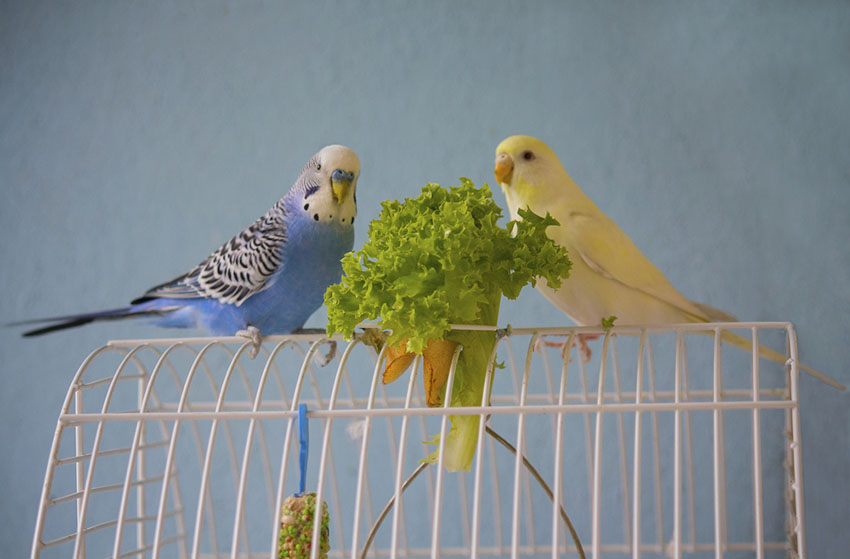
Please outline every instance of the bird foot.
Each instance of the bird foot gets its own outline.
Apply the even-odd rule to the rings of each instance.
[[[362,333],[357,331],[354,335],[354,338],[358,340],[365,345],[373,348],[376,354],[380,354],[381,350],[385,344],[388,337],[388,333],[376,328],[365,328]]]
[[[261,346],[262,340],[262,336],[260,330],[253,326],[249,326],[245,329],[237,332],[235,336],[246,338],[252,346],[248,356],[253,360],[257,355]]]
[[[337,352],[337,342],[333,340],[326,340],[328,339],[318,342],[322,345],[328,345],[328,351],[323,355],[317,352],[313,358],[316,363],[321,367],[328,365],[334,358]]]
[[[593,353],[587,343],[600,337],[600,334],[577,334],[575,343],[579,348],[584,363],[589,362]],[[544,347],[557,347],[561,348],[561,358],[565,359],[569,353],[569,348],[566,340],[558,342],[552,342],[545,339],[539,339],[535,344],[535,351],[542,352]]]
[[[317,342],[321,345],[328,344],[328,351],[323,355],[317,352],[313,355],[313,359],[321,368],[327,365],[335,358],[337,351],[337,345],[336,341],[327,339]],[[326,334],[325,329],[313,328],[300,328],[292,332],[294,334]]]
[[[578,334],[577,337],[578,345],[583,357],[585,363],[589,362],[591,358],[592,354],[591,350],[587,343],[589,341],[597,339],[602,335],[598,334]]]

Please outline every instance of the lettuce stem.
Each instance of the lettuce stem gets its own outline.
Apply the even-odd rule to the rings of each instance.
[[[491,355],[498,337],[496,331],[475,331],[453,330],[445,338],[462,345],[462,350],[458,360],[450,406],[455,407],[482,405],[487,369]],[[450,416],[451,429],[446,438],[444,465],[449,472],[464,470],[469,471],[476,449],[480,422],[486,418],[482,415],[464,415],[462,416]],[[501,299],[501,291],[494,288],[487,304],[481,305],[481,324],[496,326]],[[489,394],[485,403],[489,405]],[[436,458],[436,451],[432,457]]]

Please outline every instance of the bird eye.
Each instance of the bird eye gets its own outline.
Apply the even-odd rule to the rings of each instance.
[[[530,151],[526,151],[522,153],[522,158],[527,161],[533,160],[535,157],[534,153]]]
[[[320,171],[322,167],[321,163],[320,162],[317,166],[317,171]]]

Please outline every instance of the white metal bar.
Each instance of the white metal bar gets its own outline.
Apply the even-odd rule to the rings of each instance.
[[[526,406],[511,405],[482,407],[476,406],[454,407],[450,410],[439,408],[390,408],[373,410],[372,417],[416,417],[421,416],[478,415],[485,411],[488,415],[513,415],[518,413],[535,414],[570,413],[575,414],[604,412],[609,413],[641,411],[645,412],[690,411],[713,411],[752,410],[754,405],[752,401],[719,401],[718,403],[708,402],[660,402],[656,403],[642,402],[639,406],[633,403],[609,404],[604,403]],[[197,421],[218,419],[237,420],[248,420],[254,417],[261,419],[293,419],[297,417],[297,412],[278,410],[280,411],[240,412],[146,412],[142,413],[128,412],[92,413],[81,416],[71,415],[62,416],[66,425],[73,425],[103,421],[173,420],[180,419]],[[362,410],[344,409],[329,410],[315,410],[313,418],[351,418],[363,416]],[[787,401],[759,401],[755,409],[794,409],[794,403]]]
[[[187,557],[185,538],[186,531],[184,513],[185,509],[182,498],[177,472],[175,468],[171,476],[161,475],[162,482],[172,484],[173,488],[172,500],[174,507],[172,511],[166,513],[167,518],[175,517],[177,537],[175,541],[179,541],[178,554],[181,559]],[[138,477],[142,479],[148,479],[146,460],[147,423],[142,423],[140,433],[140,446],[138,462],[141,466]],[[141,517],[145,516],[147,508],[143,487],[137,486],[137,516]],[[147,530],[143,523],[141,529],[137,524],[137,547],[147,547]],[[137,392],[139,411],[144,411],[143,402],[146,385],[141,378],[137,386]],[[164,352],[155,347],[148,347],[157,357],[157,365],[163,364],[170,370],[174,370],[169,359],[159,361]],[[136,353],[133,358],[139,369],[141,377],[147,378],[146,367]],[[160,421],[160,430],[163,442],[167,441],[168,433],[164,422]],[[156,404],[158,400],[154,382],[149,399]]]
[[[654,411],[650,413],[652,428],[653,440],[654,476],[655,504],[657,540],[659,545],[664,545],[664,527],[663,504],[660,441],[660,437],[658,421],[658,413]],[[649,396],[652,402],[658,402],[658,393],[656,389],[656,374],[653,350],[651,342],[648,336],[646,339],[646,354],[649,371],[649,375],[650,391]],[[679,395],[674,393],[674,397]]]
[[[137,516],[143,516],[145,512],[144,489],[138,482],[146,478],[144,470],[143,461],[137,458],[140,446],[144,444],[143,432],[145,421],[139,420],[136,425],[133,442],[129,451],[128,460],[117,517],[118,521],[113,550],[113,556],[120,556],[123,533],[123,524],[127,509],[130,489],[133,484],[131,480],[134,469],[137,469]],[[171,352],[179,346],[173,345],[161,353],[147,381],[140,391],[140,396],[138,404],[140,413],[144,411],[151,396],[154,384],[163,366]],[[143,547],[146,543],[145,534],[137,530],[137,547]],[[168,469],[162,476],[164,486],[168,485]],[[169,448],[176,442],[172,439],[169,444]],[[135,466],[138,459],[139,464]]]
[[[548,401],[554,403],[556,399],[553,377],[548,358],[547,352],[544,350],[540,351],[544,364],[544,377],[546,381],[547,392],[549,399]],[[553,416],[553,428],[555,419]],[[570,346],[564,346],[565,348]]]
[[[521,492],[521,476],[523,463],[522,459],[525,452],[525,414],[520,410],[517,415],[517,431],[516,454],[514,463],[513,486],[513,503],[511,531],[511,559],[518,559],[520,542],[520,536]],[[524,409],[527,395],[531,361],[537,337],[533,336],[527,349],[519,398],[519,408]],[[529,509],[529,533],[533,533],[533,520]],[[533,539],[529,539],[531,546],[534,550]]]
[[[279,551],[280,512],[283,504],[283,493],[285,488],[288,469],[288,459],[297,417],[297,411],[310,360],[318,348],[314,343],[307,352],[303,359],[292,395],[286,433],[281,456],[280,468],[275,505],[275,515],[272,521],[273,528],[271,548],[273,552],[270,559],[277,559]],[[193,552],[192,558],[196,557]]]
[[[623,526],[624,541],[631,541],[630,532],[630,521],[629,500],[627,496],[629,495],[626,450],[625,430],[623,413],[619,412],[616,416],[617,424],[617,431],[619,451],[619,458],[621,485],[622,488]],[[619,404],[623,402],[618,353],[616,347],[616,340],[612,337],[610,344],[615,394],[615,402]],[[636,393],[641,392],[636,387]],[[635,414],[641,413],[636,410]]]
[[[722,410],[719,412],[719,422],[720,444],[719,448],[720,456],[720,490],[722,518],[721,530],[724,549],[728,541],[728,501],[727,496],[728,490],[727,473],[726,443],[727,439],[725,433],[726,416]],[[719,399],[724,399],[723,390],[722,352],[720,355]],[[722,346],[718,351],[722,351]]]
[[[402,415],[399,440],[399,450],[396,462],[395,475],[394,498],[393,514],[391,534],[391,559],[396,559],[398,555],[399,533],[399,522],[401,511],[403,494],[401,488],[403,484],[404,470],[404,461],[406,446],[409,415]],[[422,357],[418,355],[414,358],[410,375],[405,404],[405,409],[409,409],[414,389],[414,384]]]
[[[464,557],[470,552],[467,548],[458,546],[443,547],[443,555],[454,557]],[[606,544],[601,547],[603,554],[613,553],[620,554],[627,553],[629,546],[624,544]],[[729,542],[729,551],[742,552],[753,551],[754,547],[753,542],[739,543]],[[428,558],[430,554],[430,548],[411,548],[409,558]],[[659,547],[655,544],[643,544],[641,551],[647,553],[664,554],[664,549]],[[766,544],[766,550],[775,551],[785,550],[788,545],[784,542],[770,542]],[[269,555],[264,552],[250,552],[240,556],[240,559],[263,559]],[[481,548],[482,555],[489,557],[499,557],[498,548],[491,546]],[[46,547],[52,547],[69,541],[74,538],[74,534],[51,541]],[[216,554],[208,552],[197,555],[197,559],[220,559]],[[711,544],[700,544],[696,546],[695,552],[711,551]],[[374,554],[378,557],[389,557],[389,550],[376,550]],[[342,558],[340,550],[332,550],[329,554],[329,558]],[[520,550],[523,555],[531,555],[531,546],[521,546]],[[126,555],[137,553],[136,549]],[[163,543],[172,541],[170,539]]]
[[[79,491],[68,494],[61,497],[55,498],[49,500],[49,506],[59,505],[80,499],[84,495],[83,491]],[[92,495],[100,493],[108,493],[120,490],[124,487],[124,483],[114,483],[90,488],[89,493]],[[140,480],[131,482],[130,487],[135,488],[146,485],[151,485],[160,482],[165,479],[163,475],[151,477]]]
[[[682,555],[681,545],[682,541],[682,455],[681,445],[682,435],[681,431],[682,413],[679,409],[674,414],[674,463],[673,486],[673,535],[671,545],[671,551],[672,559],[681,559]],[[675,402],[679,404],[681,392],[682,366],[685,358],[683,333],[677,330],[674,369],[674,384]]]
[[[481,478],[484,459],[483,450],[487,417],[481,414],[479,421],[478,432],[478,438],[476,443],[475,460],[473,479],[472,520],[470,528],[471,533],[470,546],[470,559],[477,559],[480,545],[479,539],[481,498]],[[482,407],[488,405],[494,374],[496,356],[499,346],[505,338],[499,338],[492,349],[485,374],[484,385],[481,403]],[[496,528],[493,532],[500,533],[500,523],[497,519],[495,523]],[[495,460],[491,460],[491,467],[495,468]],[[496,475],[494,471],[493,483],[496,484]]]
[[[796,526],[796,508],[795,503],[796,495],[793,489],[794,478],[793,477],[793,451],[791,445],[793,441],[793,429],[790,409],[785,411],[784,416],[784,438],[785,450],[783,458],[784,482],[784,502],[785,516],[784,531],[787,543],[788,541],[786,554],[791,555],[793,559],[798,559],[793,556],[796,552],[794,543],[796,537],[794,533]],[[790,366],[786,365],[786,385],[788,394],[790,399]]]
[[[716,409],[712,412],[713,420],[713,464],[714,486],[714,554],[716,559],[723,559],[724,550],[724,536],[725,514],[722,497],[724,480],[722,474],[722,447],[725,443],[722,428],[722,410]],[[720,402],[720,392],[722,384],[722,375],[720,345],[721,332],[716,328],[714,339],[713,382],[716,402]]]
[[[84,557],[85,551],[85,524],[90,498],[89,490],[92,486],[100,444],[105,424],[105,420],[98,423],[92,447],[91,458],[85,480],[83,495],[79,502],[78,517],[78,533],[75,541],[73,557],[77,559]],[[102,414],[106,415],[119,378],[135,353],[142,348],[137,348],[130,351],[121,362],[107,390],[102,408]],[[79,462],[76,466],[79,474],[79,468],[83,465]],[[78,445],[82,442],[78,440]]]
[[[248,553],[248,528],[245,516],[244,506],[240,506],[237,501],[237,505],[234,515],[232,542],[241,542],[243,546],[243,551]],[[241,474],[240,464],[236,450],[236,445],[232,438],[231,422],[226,422],[224,426],[228,442],[228,448],[231,461],[231,469],[233,473],[234,489],[234,497],[238,499]],[[233,359],[236,364],[238,373],[248,398],[252,401],[256,399],[253,388],[240,358],[242,353],[237,352]],[[255,420],[258,418],[248,419],[249,427],[252,422],[258,432],[262,433],[261,423]],[[246,341],[239,348],[240,352],[249,351],[253,347],[251,342]],[[260,348],[265,352],[265,348]],[[250,450],[248,456],[250,460]]]
[[[591,496],[588,500],[588,514],[592,519],[593,513],[592,496],[593,494],[593,463],[592,441],[590,412],[584,412],[585,449],[588,495]],[[580,351],[576,350],[579,369],[581,385],[581,405],[588,406],[590,401],[585,363]],[[568,350],[572,353],[572,347]]]
[[[724,400],[732,400],[737,399],[749,403],[752,398],[752,392],[750,388],[743,389],[724,389],[721,394]],[[241,411],[250,412],[252,408],[252,403],[247,401],[230,401],[223,404],[223,411]],[[781,400],[786,399],[786,390],[782,388],[764,388],[760,390],[760,397]],[[289,409],[289,402],[281,400],[264,400],[261,404],[260,410],[279,410],[283,407]],[[491,398],[491,404],[516,403],[516,394],[493,394]],[[713,396],[713,391],[696,389],[690,392],[691,400],[704,400],[710,402]],[[547,395],[529,393],[527,402],[531,404],[552,403],[552,399]],[[404,397],[394,397],[388,396],[381,399],[387,407],[403,406]],[[671,390],[656,390],[654,400],[673,400],[675,393]],[[197,410],[213,410],[216,402],[195,402],[191,407]],[[565,397],[565,402],[581,402],[585,401],[582,395],[568,393]],[[624,400],[633,400],[635,396],[634,390],[623,390],[620,397]],[[177,409],[175,403],[163,403],[160,409],[166,411]],[[613,402],[616,398],[613,393],[607,393],[604,397],[606,402]],[[350,404],[350,408],[358,409],[352,402],[337,401],[340,405],[344,403]],[[417,393],[415,401],[420,402],[421,398]],[[649,395],[644,391],[643,399]]]
[[[496,444],[493,439],[489,439],[488,449],[490,461],[491,481],[491,487],[493,495],[493,519],[495,530],[495,543],[499,551],[499,556],[504,556],[505,552],[505,548],[502,534],[503,518],[501,503],[502,503],[501,494],[501,483],[496,452]]]
[[[386,421],[388,435],[389,451],[389,461],[394,464],[398,459],[398,448],[396,443],[397,439],[395,431],[395,426],[393,421]],[[433,511],[433,476],[427,475],[428,489],[427,493],[429,499],[430,511]],[[382,398],[386,409],[392,408],[385,385],[381,384]],[[393,505],[400,507],[400,522],[402,526],[406,526],[406,520],[404,503]],[[406,551],[408,548],[406,530],[403,530],[400,536],[401,540],[401,545]],[[425,418],[420,416],[420,421],[423,431],[423,439],[427,438],[425,426]],[[400,406],[403,410],[407,399],[407,393],[401,400]],[[373,412],[376,416],[378,412]]]
[[[431,559],[437,559],[440,555],[440,534],[441,522],[443,483],[445,467],[445,449],[448,430],[449,415],[443,415],[441,423],[438,456],[437,464],[435,502],[432,520]],[[450,366],[444,397],[443,407],[448,410],[451,406],[451,399],[459,356],[463,347],[459,344],[455,349]]]
[[[86,461],[91,458],[91,454],[85,453],[84,454],[56,460],[56,466],[64,466]],[[98,453],[101,458],[109,456],[115,456],[125,454],[131,451],[132,447],[128,446],[106,450],[102,450]],[[161,440],[143,444],[138,445],[137,450],[150,450],[160,447],[167,446],[167,440]]]
[[[690,542],[689,551],[694,552],[696,548],[695,492],[694,473],[693,431],[690,411],[686,411],[685,416],[685,448],[687,461],[686,476],[686,480],[688,488],[688,504],[689,536]],[[686,343],[683,338],[682,349],[683,360],[682,375],[682,379],[684,391],[683,397],[686,401],[682,403],[683,406],[691,403],[687,401],[689,398],[689,372]]]
[[[327,467],[330,471],[327,475],[331,481],[331,501],[328,507],[330,512],[330,517],[335,519],[338,524],[343,515],[340,504],[337,478],[332,446],[325,453],[327,460]],[[310,359],[308,367],[309,376],[317,404],[321,408],[325,406],[323,402],[322,393],[317,380],[315,370],[313,366],[313,359]],[[344,532],[339,526],[337,530],[331,530],[331,534],[335,534],[337,540],[336,544],[339,549],[344,549]],[[311,347],[315,347],[316,351],[328,341],[324,336],[320,336],[318,339],[312,342]],[[347,361],[347,356],[350,352],[359,342],[355,340],[347,346],[345,352]],[[338,389],[334,399],[338,403]],[[341,359],[340,364],[345,364]],[[299,351],[304,351],[299,347]]]
[[[457,475],[459,496],[461,501],[460,514],[462,526],[463,540],[466,547],[471,546],[471,537],[470,514],[468,492],[466,480],[466,472],[462,470],[457,473]]]
[[[488,445],[488,449],[490,457],[490,488],[493,493],[493,526],[497,527],[493,531],[496,536],[496,546],[498,547],[500,556],[504,556],[505,552],[505,543],[503,539],[502,528],[502,507],[495,504],[502,502],[501,483],[499,476],[499,463],[496,454],[496,442],[491,438]],[[514,358],[513,347],[509,342],[504,345],[508,352],[510,366],[511,368],[511,377],[516,383],[517,373],[516,359]],[[492,372],[490,388],[492,392],[492,383],[496,383],[495,372]],[[479,423],[478,427],[480,433],[484,426]]]
[[[761,430],[760,413],[757,408],[752,410],[753,434],[753,474],[754,528],[755,555],[756,559],[764,559],[764,537],[763,514],[761,440]],[[757,403],[759,399],[759,389],[760,383],[759,372],[759,342],[758,329],[754,327],[751,329],[753,346],[752,353],[752,374],[753,402]]]
[[[144,517],[146,510],[146,498],[144,485],[138,484],[136,494],[136,506],[137,510],[136,515],[139,517]],[[145,546],[147,541],[146,536],[146,527],[144,522],[141,522],[136,525],[136,546],[141,547]],[[138,459],[137,472],[137,480],[144,480],[146,477],[146,464],[145,455],[142,451]],[[139,411],[143,411],[143,398],[146,388],[144,379],[140,378],[138,381],[138,399]],[[146,441],[146,431],[144,421],[137,424],[140,429],[140,436],[139,441],[140,445],[144,445]],[[122,517],[119,517],[119,521],[116,527],[116,543],[119,539],[117,535],[121,528]],[[120,553],[120,544],[117,544],[115,550]],[[167,483],[168,476],[163,475],[164,482]],[[137,559],[143,559],[141,552]],[[128,468],[129,472],[133,470]]]
[[[288,393],[283,377],[276,361],[274,366],[275,374],[274,379],[281,397],[280,401],[274,400],[273,401],[265,400],[261,403],[261,407],[265,405],[271,406],[277,409],[289,409],[291,406],[291,401],[287,400]],[[248,404],[246,401],[246,407]]]
[[[175,536],[179,541],[179,555],[181,559],[188,557],[188,551],[186,539],[187,529],[186,525],[185,510],[180,483],[180,477],[176,469],[167,481],[173,485],[172,498],[175,510],[179,510],[181,513],[176,515],[176,525],[177,535]],[[161,401],[157,393],[155,384],[154,383],[149,400],[155,408],[161,407]],[[168,433],[166,422],[159,421],[161,439],[162,443],[166,443],[168,439]],[[164,364],[168,370],[172,373],[172,377],[178,377],[176,370],[170,359],[167,359]],[[146,442],[147,425],[143,425],[142,430],[142,434],[146,436],[141,441]],[[193,355],[197,355],[198,351],[193,348],[185,348]],[[145,445],[140,445],[142,458],[146,453]],[[176,387],[180,388],[181,384],[178,382]],[[146,409],[140,406],[140,411]],[[190,405],[187,409],[191,409]]]
[[[151,550],[153,548],[153,544],[139,546],[139,548],[115,556],[115,559],[122,559],[137,554],[142,557],[144,557],[144,553]],[[183,538],[182,534],[163,539],[161,546],[164,547],[174,543],[179,543]]]
[[[563,461],[563,440],[564,414],[555,414],[554,474],[551,528],[552,537],[551,554],[551,559],[558,559],[560,551],[559,538],[563,528],[560,519],[560,507],[563,501],[562,489],[563,481],[562,465]],[[565,401],[569,359],[564,357],[561,372],[558,395],[558,404],[563,405]],[[567,341],[567,348],[572,347],[575,335],[571,334]],[[567,547],[565,543],[565,552]]]
[[[75,465],[76,483],[77,492],[85,496],[85,464],[79,462]],[[84,445],[85,432],[84,425],[78,425],[75,429],[75,448],[77,455],[85,451],[85,443]],[[77,528],[78,532],[85,532],[85,525],[83,499],[77,501]],[[83,389],[78,389],[75,395],[75,408],[78,415],[85,413],[83,397]],[[81,553],[85,553],[85,541],[80,542],[78,538],[75,543]],[[89,465],[90,469],[95,456],[94,449],[90,455]]]
[[[793,478],[792,489],[795,494],[796,524],[792,528],[796,537],[798,559],[806,559],[806,554],[803,491],[803,483],[801,438],[801,426],[799,406],[799,377],[798,362],[799,364],[796,331],[790,323],[787,327],[787,337],[790,355],[788,362],[790,379],[790,398],[794,405],[791,409],[792,436],[791,449],[793,457]]]
[[[237,457],[236,446],[234,439],[230,421],[223,421],[223,428],[224,438],[227,450],[227,456],[230,462],[230,470],[233,474],[234,492],[234,497],[238,488],[239,470],[239,462]],[[231,355],[231,363],[235,365],[235,369],[243,381],[246,391],[250,398],[251,390],[250,384],[247,380],[245,371],[240,359],[241,355],[245,352],[250,350],[252,346],[248,341],[241,344],[234,355],[230,348],[226,348]],[[241,541],[247,541],[247,528],[244,520],[244,516],[239,517],[234,516],[233,529],[234,535],[237,529],[242,531]],[[227,391],[222,392],[226,396]]]
[[[381,365],[385,359],[387,346],[381,348],[373,371],[370,389],[364,412],[364,420],[363,434],[361,440],[354,508],[354,513],[352,521],[352,538],[351,559],[358,559],[360,523],[362,517],[361,513],[364,508],[362,504],[364,490],[368,483],[368,477],[366,471],[369,445],[371,433],[372,416],[369,412],[374,409],[379,375],[380,377]],[[268,559],[276,559],[275,556]]]
[[[641,511],[641,462],[642,450],[641,411],[635,411],[634,417],[633,476],[632,487],[633,491],[632,506],[632,558],[640,559]],[[636,375],[635,403],[640,405],[642,391],[644,367],[644,358],[646,339],[645,332],[640,338],[639,342]],[[626,493],[622,499],[626,501]]]
[[[532,501],[531,484],[531,479],[526,468],[520,468],[524,490],[522,493],[525,498],[526,520],[526,532],[528,540],[527,545],[531,547],[533,555],[537,553],[537,544],[534,537],[535,530],[534,525],[534,506]],[[534,350],[537,345],[536,341],[533,347],[530,344],[526,350],[525,368],[523,370],[523,375],[522,390],[516,393],[517,401],[524,409],[528,404],[528,381],[531,371],[531,362]],[[547,381],[550,403],[554,397],[554,390],[552,385],[551,374],[547,368]],[[523,449],[525,445],[525,416],[521,416],[522,424]],[[526,454],[524,450],[519,451],[520,444],[517,444],[517,456]],[[519,432],[519,423],[516,430]]]
[[[179,543],[178,550],[178,555],[181,559],[185,559],[188,555],[185,538],[186,533],[185,514],[185,507],[183,503],[179,475],[175,467],[169,476],[163,475],[163,483],[170,483],[173,488],[171,493],[173,506],[173,510],[165,514],[167,518],[175,517],[177,535],[172,538],[163,539],[163,545],[170,545],[170,543]],[[145,461],[147,433],[147,424],[143,424],[141,429],[140,450],[140,458],[139,462],[143,464]],[[154,382],[149,399],[156,407],[160,403]],[[165,422],[159,421],[160,433],[163,443],[167,440],[168,434]],[[142,372],[146,369],[136,354],[133,358]],[[148,547],[145,532],[141,532],[142,536],[139,546]],[[170,371],[175,371],[170,359],[165,359],[164,364]],[[159,357],[162,353],[158,349],[151,347],[151,351]],[[145,511],[147,507],[140,507],[140,510]],[[187,348],[196,354],[197,351]],[[140,486],[138,493],[143,492]],[[144,409],[140,404],[140,412]],[[145,472],[143,478],[148,478]],[[139,397],[143,395],[140,390]]]
[[[39,557],[41,548],[45,547],[41,539],[43,534],[46,514],[49,504],[55,470],[59,462],[58,457],[59,449],[65,424],[58,420],[51,446],[41,494],[40,503],[34,532],[30,558],[35,559]],[[84,360],[75,374],[71,382],[61,409],[60,415],[67,415],[71,405],[72,397],[77,402],[78,387],[83,374],[94,359],[109,348],[103,346],[91,352]],[[79,451],[81,440],[78,433],[77,456],[85,453]],[[77,475],[78,481],[80,474],[78,470]],[[80,480],[77,485],[81,485]]]
[[[316,511],[313,517],[311,555],[311,559],[318,559],[321,546],[321,530],[323,514],[322,512],[324,500],[324,483],[330,457],[330,441],[333,424],[333,418],[328,418],[325,422],[325,428],[320,456],[316,494]],[[340,360],[331,390],[331,394],[327,406],[327,410],[334,410],[345,366],[352,350],[359,342],[355,339],[346,348]],[[344,540],[338,543],[340,549],[344,549]],[[340,536],[342,536],[342,531],[338,530]]]
[[[596,414],[593,460],[592,520],[592,554],[594,558],[600,557],[601,547],[601,530],[600,526],[601,518],[601,463],[602,457],[601,453],[603,425],[603,410],[602,405],[605,388],[605,374],[607,366],[607,359],[610,333],[605,334],[600,364],[597,397],[597,404],[599,408]]]
[[[268,490],[266,493],[269,509],[269,514],[274,517],[274,485],[271,464],[271,459],[269,453],[269,447],[262,421],[256,421],[256,434],[259,441],[258,446],[259,446],[261,463],[263,467],[263,473],[266,485],[265,486]],[[262,391],[266,389],[264,383]]]
[[[360,404],[354,406],[364,409],[364,415],[362,419],[357,421],[361,421],[363,426],[361,433],[363,438],[370,438],[372,425],[371,418],[368,418],[369,412],[369,398],[372,397],[372,407],[374,407],[377,389],[377,385],[373,387],[375,394],[370,391]],[[365,495],[365,517],[366,525],[371,524],[375,517],[373,509],[371,487],[369,478],[364,468],[363,475],[363,481],[364,485],[362,490]],[[373,370],[373,382],[377,382],[378,375],[380,371],[377,369],[381,354],[374,355],[372,352],[368,352],[374,363]],[[362,516],[362,507],[356,505],[355,510],[357,515]],[[358,483],[360,483],[360,468],[358,464]],[[350,373],[346,368],[346,378],[350,378]],[[351,549],[356,550],[358,544],[354,543]],[[349,432],[350,437],[357,434]],[[366,451],[368,455],[368,444]],[[368,407],[363,408],[363,404]]]
[[[248,428],[245,439],[242,462],[236,495],[236,509],[234,515],[236,519],[242,518],[244,513],[245,492],[247,484],[247,480],[255,428],[259,420],[254,416],[249,422]],[[253,407],[254,413],[258,410],[267,380],[270,373],[272,361],[288,342],[284,342],[277,345],[267,360],[261,373],[255,395]],[[231,547],[231,558],[236,559],[238,555],[238,549],[240,541],[240,535],[238,530],[234,530]]]
[[[423,473],[426,483],[426,496],[428,504],[428,516],[433,516],[435,505],[435,481],[432,468],[427,468]],[[419,415],[419,424],[422,442],[428,440],[432,437],[429,431],[426,415]],[[422,408],[426,406],[424,395],[417,390],[414,394],[414,400],[415,408]],[[430,445],[420,445],[422,460],[428,460],[431,451]],[[402,547],[408,549],[407,534],[406,530],[402,532]],[[401,514],[401,522],[403,526],[407,526],[406,519],[406,511],[402,507]],[[395,439],[393,436],[391,443],[395,449]],[[398,398],[387,398],[387,400],[398,400]],[[401,401],[403,405],[404,400],[402,397]],[[387,395],[386,390],[383,394]],[[388,403],[386,407],[390,407]]]
[[[113,380],[114,375],[103,377],[96,380],[85,382],[80,382],[79,389],[84,391],[104,385],[110,384]],[[143,378],[143,375],[137,374],[130,374],[120,377],[118,383],[136,380]],[[137,349],[146,349],[141,347]]]
[[[198,494],[198,503],[196,511],[195,529],[193,534],[192,557],[196,557],[199,553],[205,502],[208,494],[211,466],[219,422],[223,420],[220,416],[220,404],[224,401],[229,384],[236,366],[238,357],[248,348],[247,344],[242,346],[231,360],[227,368],[217,395],[217,408],[219,412],[212,420],[200,480],[200,486]],[[155,540],[152,556],[156,559],[158,555],[158,545]],[[156,530],[160,533],[161,527],[158,526]]]
[[[204,505],[206,509],[204,516],[207,520],[207,524],[209,532],[209,537],[211,544],[211,552],[218,556],[219,554],[218,541],[218,525],[210,487],[208,485],[204,491]],[[191,421],[190,423],[198,457],[198,465],[199,469],[204,462],[205,456],[205,451],[197,421]],[[219,391],[214,375],[206,359],[199,361],[202,367],[213,396],[217,395]],[[182,384],[176,371],[173,371],[173,375],[177,389],[182,390]],[[192,410],[194,406],[192,403],[186,403],[186,410]],[[195,530],[201,530],[202,526],[196,525]]]
[[[510,331],[513,336],[540,334],[540,335],[599,334],[633,335],[637,337],[643,329],[650,333],[680,330],[687,332],[710,332],[717,327],[727,330],[747,330],[754,326],[764,329],[786,329],[792,324],[788,322],[776,321],[767,321],[763,322],[752,321],[746,322],[678,323],[661,325],[657,324],[644,324],[616,326],[606,329],[600,326],[531,327],[511,327]],[[134,347],[139,345],[204,344],[215,342],[229,344],[245,344],[245,338],[237,336],[221,336],[217,337],[170,337],[143,339],[110,340],[106,345],[110,348]],[[276,343],[288,340],[310,342],[325,338],[335,341],[344,341],[344,336],[338,334],[328,338],[324,334],[314,333],[264,336],[262,341]],[[451,324],[450,329],[455,330],[482,331],[505,331],[505,326],[497,326],[466,324]],[[362,323],[356,327],[363,328],[383,329],[380,324]]]

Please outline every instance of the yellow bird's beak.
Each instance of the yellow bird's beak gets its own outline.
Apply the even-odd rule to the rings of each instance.
[[[346,180],[339,181],[332,181],[333,196],[336,203],[339,204],[344,200],[347,194],[350,187],[350,182]]]
[[[335,202],[339,205],[345,199],[351,186],[351,184],[354,178],[354,173],[350,172],[347,173],[341,170],[335,170],[331,178],[333,195]]]
[[[497,182],[501,184],[511,184],[512,172],[514,168],[514,164],[511,156],[506,153],[501,153],[496,156],[494,172]]]

